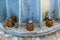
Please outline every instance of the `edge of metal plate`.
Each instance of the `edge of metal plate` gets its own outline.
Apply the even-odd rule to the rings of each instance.
[[[40,31],[36,33],[29,33],[17,32],[13,30],[8,30],[3,27],[1,23],[0,26],[0,30],[1,30],[9,34],[11,34],[15,36],[41,36],[49,34],[54,32],[60,29],[60,25],[51,29],[47,30],[48,31],[40,32]]]

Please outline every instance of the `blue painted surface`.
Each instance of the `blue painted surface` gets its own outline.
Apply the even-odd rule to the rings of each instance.
[[[51,17],[53,18],[52,10],[54,10],[54,0],[50,0],[50,11],[49,9],[50,13],[49,11]]]
[[[35,22],[39,22],[40,20],[40,16],[41,12],[38,11],[42,11],[39,9],[42,7],[38,7],[42,4],[38,4],[42,1],[38,0],[24,0],[23,5],[24,6],[23,9],[23,19],[24,17],[23,22],[27,22],[27,19],[32,20]],[[28,11],[28,6],[30,6],[30,11]],[[32,15],[32,13],[33,13],[33,14]],[[33,18],[32,19],[32,17],[33,17]]]
[[[58,0],[54,0],[54,5],[55,13],[54,18],[58,18],[59,16],[59,12],[58,8],[59,10],[58,5]]]
[[[27,17],[29,20],[33,20],[34,22],[39,22],[40,21],[40,15],[39,15],[40,14],[39,11],[40,11],[39,5],[41,5],[39,3],[40,0],[23,0],[24,2],[23,2],[23,11],[21,12],[21,19],[23,14],[23,19],[22,22],[27,22]],[[12,15],[13,12],[19,18],[20,16],[19,16],[19,1],[16,0],[8,0],[8,6],[9,7],[8,10],[9,11],[7,16],[10,17]],[[28,16],[28,5],[30,5],[30,11]],[[22,3],[20,7],[22,6]],[[32,15],[32,13],[34,14]],[[30,4],[29,4],[30,1]],[[34,17],[32,18],[32,17]],[[21,8],[20,8],[21,9]],[[23,13],[22,13],[23,12]]]
[[[6,13],[7,15],[6,10],[6,1],[4,0],[0,0],[0,22],[4,21],[6,18],[7,16]]]
[[[9,17],[13,14],[17,16],[19,19],[19,0],[8,0],[8,8],[7,12],[8,10],[10,11],[6,14],[9,14],[7,16]]]
[[[60,13],[60,0],[59,1],[59,15]]]
[[[26,20],[27,18],[34,21],[34,22],[39,22],[40,21],[40,16],[41,16],[40,14],[41,14],[41,5],[40,2],[41,2],[41,0],[23,0],[23,6],[22,7],[23,7],[23,11],[21,12],[21,10],[20,10],[20,13],[21,13],[21,18],[22,18],[22,14],[23,14],[23,19],[22,22],[26,22],[27,20]],[[13,12],[18,17],[18,20],[20,16],[19,16],[19,0],[8,0],[8,6],[9,8],[8,8],[8,12],[7,15],[6,15],[6,12],[7,10],[6,10],[6,0],[0,0],[0,4],[1,6],[0,6],[0,23],[2,20],[5,20],[6,16],[9,17],[12,15]],[[51,11],[52,9],[55,9],[55,15],[54,15],[54,18],[58,18],[59,16],[58,15],[59,15],[59,10],[58,10],[58,0],[54,0],[54,1],[53,0],[50,0],[50,6],[48,8],[44,8],[49,10],[49,16],[52,16],[52,14],[51,14],[52,12]],[[28,16],[28,5],[30,5],[30,11]],[[42,15],[42,17],[44,18],[44,15]],[[43,11],[47,11],[43,9]],[[32,15],[32,12],[33,12],[33,15]],[[55,2],[53,3],[53,2]],[[22,12],[24,12],[22,13]],[[22,4],[21,4],[22,5]],[[40,6],[39,6],[40,5]],[[21,6],[20,6],[21,7]],[[21,8],[20,8],[21,9]],[[44,12],[43,12],[44,13]],[[4,14],[4,15],[3,15]],[[32,18],[33,17],[33,18]]]
[[[6,4],[5,0],[0,0],[0,21],[4,20],[5,20],[6,16],[10,17],[12,14],[13,13],[19,18],[20,17],[19,14],[19,2],[16,0],[8,0],[9,10],[8,14],[7,12],[8,15],[6,15]],[[24,0],[26,1],[26,5],[24,2],[25,6],[24,4],[24,12],[23,10],[24,17],[24,21],[22,22],[26,22],[25,18],[26,19],[27,18],[31,19],[35,22],[39,22],[40,17],[39,16],[40,9],[39,7],[40,3],[39,5],[39,0],[35,1],[37,0],[30,0],[31,9],[30,7],[31,10],[30,13],[29,17],[27,14],[28,14],[28,8],[27,10],[28,5],[27,1],[28,3],[28,0]],[[56,17],[54,18],[58,17],[58,13],[57,15],[58,11],[58,1],[56,0],[54,2],[54,7],[53,7],[52,3],[53,4],[52,0],[51,0],[50,5],[50,9],[49,7],[50,12],[53,8],[56,10],[54,17]],[[2,27],[2,30],[8,33],[10,33],[14,35],[21,36],[21,35],[26,36],[27,36],[27,34],[26,35],[22,35],[25,33],[19,32],[15,32],[12,30],[8,30],[4,29],[0,24],[0,30]],[[37,36],[41,35],[40,36],[44,34],[42,33],[48,34],[47,33],[47,32],[40,33],[42,32],[40,31],[39,30],[40,34]],[[34,13],[33,17],[34,15],[34,19],[33,20],[31,14],[32,16],[32,11]],[[58,29],[60,29],[60,27],[55,28],[54,26],[54,31]],[[51,32],[49,31],[48,31],[49,34]],[[28,36],[32,36],[30,35],[28,35]],[[53,33],[53,28],[52,31]],[[51,14],[50,15],[51,17]],[[3,20],[1,20],[1,19],[2,19]],[[33,36],[34,36],[34,35],[33,34]]]

